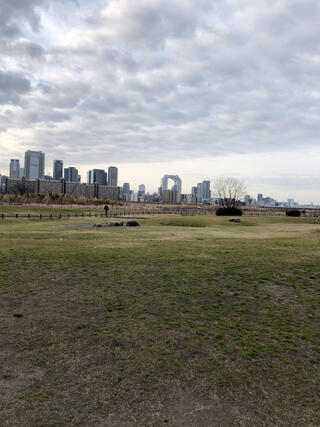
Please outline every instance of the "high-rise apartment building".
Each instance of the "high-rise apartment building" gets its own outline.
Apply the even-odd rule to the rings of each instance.
[[[10,161],[10,165],[9,170],[10,168],[10,175],[9,173],[10,179],[20,179],[20,164],[19,160],[15,159],[11,159]]]
[[[263,194],[259,193],[258,195],[257,193],[257,200],[258,202],[262,202],[263,200]]]
[[[64,177],[65,181],[70,182],[77,182],[81,181],[79,179],[78,169],[74,167],[67,167],[69,168],[64,168]]]
[[[118,168],[113,166],[110,166],[108,169],[108,178],[107,183],[108,181],[108,186],[116,187],[118,184]]]
[[[25,152],[24,168],[25,170],[25,177],[30,180],[42,179],[44,178],[45,160],[45,155],[43,152],[39,151],[33,151],[29,150]]]
[[[63,161],[61,160],[54,160],[53,165],[53,179],[56,180],[60,180],[63,176]]]

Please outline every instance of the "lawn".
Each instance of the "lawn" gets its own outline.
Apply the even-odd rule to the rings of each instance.
[[[172,217],[161,215],[138,220],[142,226],[135,228],[92,228],[93,223],[109,221],[101,218],[78,218],[55,220],[0,219],[0,424],[6,426],[129,426],[133,425],[214,426],[320,426],[320,223],[316,218],[244,217],[239,225],[220,217]]]

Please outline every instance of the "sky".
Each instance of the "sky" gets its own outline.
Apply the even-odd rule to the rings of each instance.
[[[26,149],[45,151],[46,155],[46,171],[52,171],[53,159],[63,159],[65,166],[77,166],[85,182],[87,169],[118,166],[120,183],[127,182],[135,189],[143,182],[149,192],[156,191],[164,174],[180,175],[186,194],[198,181],[232,175],[244,181],[249,194],[255,196],[258,192],[282,201],[292,197],[299,201],[320,203],[320,78],[320,0],[38,0],[0,0],[0,173],[7,174],[10,158],[19,158],[22,164]]]

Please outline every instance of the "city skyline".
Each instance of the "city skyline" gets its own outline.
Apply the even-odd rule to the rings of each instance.
[[[182,186],[183,180],[177,175],[164,174],[160,180],[160,187],[164,190],[172,188],[182,194],[197,194],[198,200],[205,200],[211,197],[216,197],[214,183],[208,178],[202,179],[197,183],[193,182],[190,188],[186,190],[186,185]],[[118,182],[118,175],[119,169],[114,166],[110,166],[106,169],[96,169],[88,170],[85,176],[88,178],[82,181],[90,184],[97,183],[101,185],[115,186],[124,187],[132,185],[128,182]],[[64,177],[66,181],[73,182],[81,182],[81,175],[76,167],[68,167],[63,169],[64,160],[54,160],[52,171],[48,168],[44,169],[44,163],[42,163],[41,170],[47,170],[47,176],[43,171],[44,179],[54,179],[55,173]],[[275,202],[297,204],[297,199],[290,197],[277,198],[274,194],[267,191],[263,194],[256,192],[250,192],[246,186],[246,196],[243,200],[250,198],[258,202],[261,201],[263,196],[268,200]],[[159,185],[156,190],[146,191],[146,185],[142,183],[134,185],[132,191],[137,194],[140,192],[140,188],[144,186],[144,193],[150,194],[154,194],[158,193]],[[12,169],[17,169],[16,164],[20,165],[19,159],[10,159],[9,168],[9,174],[3,174],[1,175],[16,179],[11,176],[13,172]],[[27,149],[24,156],[25,161],[30,155],[41,156],[44,162],[46,154],[42,152],[35,152]],[[301,205],[319,205],[313,200],[298,202]],[[25,176],[20,172],[26,169],[19,167],[20,177]],[[37,175],[41,175],[40,170]],[[124,193],[130,193],[128,190]]]
[[[157,190],[159,177],[171,172],[182,177],[184,193],[196,183],[208,178],[213,181],[221,176],[234,176],[243,180],[251,194],[262,192],[283,201],[289,198],[320,204],[319,141],[320,86],[318,75],[320,56],[318,50],[320,7],[318,1],[270,0],[237,2],[173,0],[169,3],[158,0],[87,0],[54,2],[49,0],[19,1],[3,4],[0,22],[0,42],[3,47],[0,57],[0,173],[6,174],[10,159],[24,160],[18,155],[28,149],[48,153],[48,164],[62,158],[65,165],[77,167],[81,176],[85,177],[88,170],[114,164],[119,167],[119,182],[127,182],[136,187],[143,181],[150,192]]]

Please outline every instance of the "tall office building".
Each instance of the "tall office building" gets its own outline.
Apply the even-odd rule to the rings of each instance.
[[[145,190],[145,186],[144,184],[140,184],[138,188],[138,192],[137,199],[139,201],[144,202],[146,197]]]
[[[63,161],[61,160],[54,160],[53,165],[53,180],[59,180],[62,178],[63,174]]]
[[[15,159],[11,159],[10,162],[10,175],[9,173],[10,179],[20,179],[20,164],[19,160]]]
[[[116,187],[118,184],[118,168],[113,166],[110,166],[108,169],[108,186]]]
[[[197,200],[200,204],[202,201],[202,183],[198,183],[197,186]]]
[[[92,177],[93,183],[101,185],[107,185],[107,173],[102,169],[93,169],[92,172]]]
[[[120,188],[120,192],[121,200],[132,201],[133,201],[133,193],[134,192],[130,191],[130,184],[128,183],[124,183],[122,187]]]
[[[163,190],[162,199],[162,200],[164,203],[175,204],[180,203],[181,199],[181,193],[175,190]]]
[[[45,160],[45,155],[43,152],[39,151],[33,151],[29,150],[25,152],[24,168],[25,170],[25,177],[30,180],[42,179],[44,178]]]
[[[78,169],[74,167],[67,167],[69,168],[64,168],[64,177],[65,181],[70,182],[80,182],[78,171]]]
[[[122,193],[125,194],[130,194],[130,184],[128,183],[124,183],[122,189]]]
[[[210,181],[208,180],[204,180],[201,185],[202,193],[202,198],[205,199],[209,199],[211,196],[210,185]]]
[[[93,171],[91,170],[90,169],[87,173],[87,184],[91,185],[92,183],[93,185]]]
[[[144,184],[140,184],[138,188],[138,192],[140,196],[144,196],[145,194],[145,186]]]
[[[5,187],[6,179],[9,177],[0,174],[0,193],[4,193],[5,191]]]
[[[263,200],[263,194],[259,193],[258,195],[257,193],[257,200],[258,202],[262,202]]]

